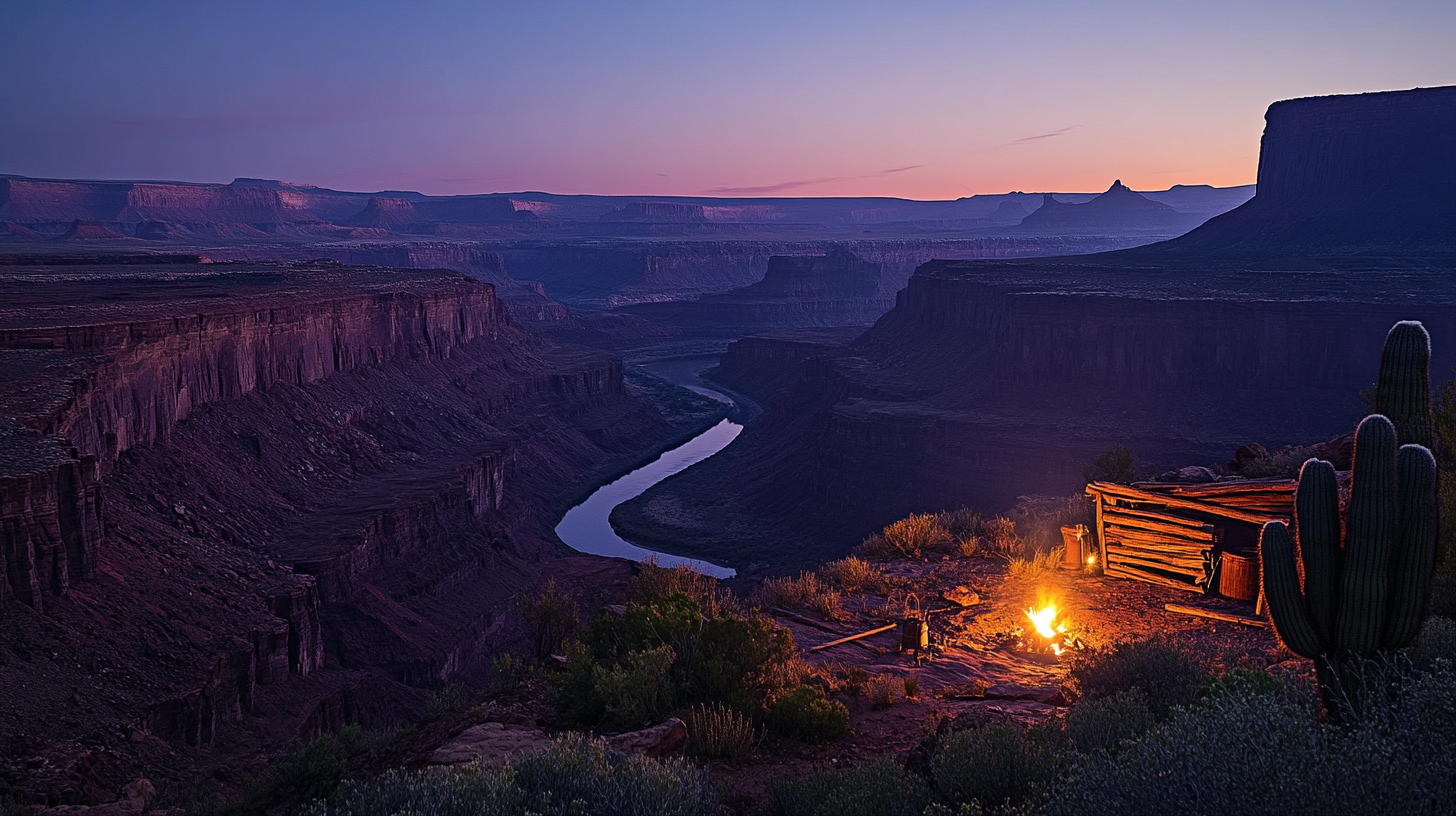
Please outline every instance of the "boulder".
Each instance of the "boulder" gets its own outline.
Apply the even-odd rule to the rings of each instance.
[[[139,778],[121,789],[121,799],[115,802],[92,806],[77,805],[52,807],[41,811],[37,816],[139,816],[144,813],[147,803],[157,794],[153,783],[144,778]]]
[[[525,752],[548,747],[553,739],[538,728],[494,722],[487,722],[470,727],[434,751],[425,764],[434,766],[464,764],[478,761],[486,765],[501,765]]]
[[[638,731],[626,733],[606,738],[606,743],[609,750],[626,754],[642,754],[654,758],[660,758],[674,754],[680,751],[687,738],[687,730],[684,722],[676,718],[672,718],[659,725]]]

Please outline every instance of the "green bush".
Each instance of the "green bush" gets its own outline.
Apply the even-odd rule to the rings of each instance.
[[[1148,707],[1159,720],[1166,718],[1173,707],[1192,704],[1210,670],[1208,658],[1192,647],[1161,634],[1146,639],[1119,643],[1109,648],[1078,653],[1072,660],[1068,674],[1069,686],[1080,697],[1089,699],[1110,696],[1120,691],[1140,689],[1145,696]]]
[[[829,700],[821,689],[810,686],[801,686],[771,707],[768,713],[768,720],[771,731],[777,735],[817,743],[826,743],[845,737],[849,731],[849,710],[841,703]]]
[[[426,721],[433,721],[447,714],[456,713],[470,708],[474,703],[474,695],[463,685],[456,683],[449,683],[433,693],[427,701],[424,711],[424,717]]]
[[[1414,667],[1419,670],[1430,671],[1437,669],[1440,661],[1446,661],[1448,668],[1456,668],[1456,621],[1444,617],[1432,616],[1425,621],[1416,642],[1409,650],[1409,657]]]
[[[580,626],[580,613],[576,599],[558,590],[553,578],[537,596],[522,594],[517,596],[517,605],[534,637],[536,658],[541,661],[560,648],[565,639],[574,634]]]
[[[656,569],[644,590],[640,579],[622,615],[605,610],[594,617],[580,644],[567,647],[567,669],[558,681],[558,707],[567,720],[593,726],[606,722],[624,727],[639,727],[638,716],[662,717],[673,707],[718,702],[743,711],[757,711],[769,695],[796,682],[800,661],[791,633],[770,618],[755,614],[741,616],[736,604],[712,599],[705,604],[688,593],[702,589],[670,570]],[[651,692],[641,686],[652,684]]]
[[[1083,467],[1084,478],[1087,482],[1102,481],[1117,483],[1132,483],[1140,477],[1140,470],[1137,466],[1132,451],[1120,443],[1114,443],[1097,456],[1090,464]]]
[[[1152,728],[1155,722],[1152,712],[1148,706],[1146,696],[1140,687],[1116,692],[1108,696],[1083,700],[1068,711],[1064,720],[1065,733],[1070,746],[1080,753],[1091,753],[1097,751],[1112,752],[1124,742],[1140,736]]]
[[[371,781],[349,785],[334,805],[316,801],[302,816],[488,816],[533,813],[545,816],[589,814],[607,816],[716,816],[718,809],[716,794],[702,771],[681,760],[656,761],[638,755],[612,761],[601,744],[580,735],[571,735],[540,751],[529,753],[514,764],[495,769],[473,766],[445,771],[391,771]]]
[[[665,681],[676,656],[672,648],[665,644],[656,648],[628,654],[620,665],[608,668],[598,664],[593,667],[593,694],[601,701],[606,724],[629,730],[644,728],[664,720],[675,704],[672,686]]]
[[[863,765],[843,769],[823,770],[810,773],[801,780],[779,780],[772,786],[769,813],[775,816],[920,816],[931,801],[930,790],[922,777],[905,773],[889,758],[881,757]]]
[[[1174,711],[1168,721],[1115,756],[1093,755],[1080,764],[1046,810],[1052,814],[1120,813],[1133,814],[1211,814],[1444,813],[1456,792],[1456,680],[1447,671],[1411,677],[1395,697],[1365,708],[1365,719],[1350,728],[1320,722],[1316,716],[1318,701],[1309,689],[1301,697],[1249,677],[1237,678],[1193,707]]]
[[[997,723],[982,728],[951,732],[943,738],[931,763],[931,778],[939,798],[946,803],[976,803],[985,808],[1039,804],[1046,797],[1067,766],[1067,758],[1056,749],[1053,732],[1049,726],[1026,731],[1013,724]]]

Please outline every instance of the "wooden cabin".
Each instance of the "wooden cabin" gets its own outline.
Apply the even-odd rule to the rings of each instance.
[[[1096,545],[1106,575],[1208,594],[1219,591],[1222,576],[1225,596],[1253,601],[1250,586],[1257,592],[1257,547],[1260,530],[1267,521],[1291,521],[1294,509],[1295,479],[1280,478],[1236,480],[1197,484],[1142,482],[1129,485],[1093,481],[1085,490],[1094,501]]]

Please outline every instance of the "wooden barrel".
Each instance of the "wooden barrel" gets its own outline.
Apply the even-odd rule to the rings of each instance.
[[[1079,524],[1075,526],[1064,526],[1060,528],[1065,550],[1063,568],[1075,570],[1083,568],[1086,555],[1091,554],[1092,547],[1090,537],[1090,532],[1085,525]]]
[[[1259,590],[1259,567],[1256,555],[1249,553],[1225,552],[1221,554],[1219,585],[1219,594],[1232,599],[1251,601],[1257,597]]]

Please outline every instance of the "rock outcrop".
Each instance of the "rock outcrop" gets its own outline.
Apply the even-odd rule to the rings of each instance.
[[[1070,204],[1060,202],[1051,194],[1045,194],[1042,205],[1020,221],[1020,231],[1035,233],[1064,234],[1102,234],[1145,231],[1176,235],[1202,223],[1205,219],[1197,214],[1180,212],[1171,206],[1145,197],[1130,190],[1118,180],[1107,191],[1086,203]]]
[[[0,736],[63,754],[69,744],[101,745],[119,753],[172,750],[177,773],[354,722],[382,724],[418,709],[424,689],[483,670],[490,655],[517,636],[512,597],[550,574],[556,553],[543,512],[576,480],[676,432],[623,384],[621,362],[602,352],[548,344],[513,325],[491,286],[457,273],[309,264],[45,264],[44,260],[1,267],[9,299],[0,309],[0,541],[5,551],[0,611],[0,707],[18,716],[0,723]],[[49,802],[86,800],[60,761],[16,778],[0,767],[5,789]],[[591,580],[604,585],[627,578],[625,566],[593,560]]]
[[[1257,196],[1244,205],[1215,218],[1182,238],[1129,254],[1129,263],[1190,258],[1243,260],[1267,268],[1309,263],[1374,267],[1449,264],[1456,255],[1456,199],[1448,192],[1456,182],[1456,86],[1288,100],[1269,107],[1260,155]]]

